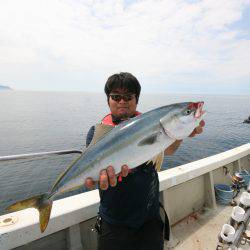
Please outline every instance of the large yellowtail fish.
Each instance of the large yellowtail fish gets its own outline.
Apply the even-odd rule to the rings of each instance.
[[[160,107],[128,120],[115,127],[100,124],[96,126],[95,134],[91,143],[81,155],[75,160],[70,165],[67,169],[58,179],[49,193],[29,198],[15,203],[7,208],[8,211],[16,211],[32,207],[38,209],[40,217],[40,226],[41,232],[44,232],[48,224],[52,207],[53,199],[60,194],[81,187],[87,178],[91,177],[98,182],[100,171],[110,165],[114,167],[117,174],[122,165],[126,164],[132,169],[146,162],[153,162],[159,169],[163,160],[163,151],[176,140],[184,139],[190,135],[194,128],[198,126],[204,113],[203,108],[203,102],[186,102]]]

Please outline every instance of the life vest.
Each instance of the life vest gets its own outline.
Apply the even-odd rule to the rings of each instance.
[[[114,126],[118,125],[114,123],[112,119],[111,113],[110,113],[103,118],[101,123],[107,125]],[[135,116],[137,116],[141,114],[140,112],[136,111],[135,114]]]

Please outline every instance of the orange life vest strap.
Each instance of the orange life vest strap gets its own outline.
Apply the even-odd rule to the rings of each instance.
[[[110,112],[108,115],[107,115],[103,118],[101,123],[106,125],[115,126],[118,124],[113,123],[112,117]],[[140,112],[136,111],[135,114],[135,116],[137,116],[141,114]]]

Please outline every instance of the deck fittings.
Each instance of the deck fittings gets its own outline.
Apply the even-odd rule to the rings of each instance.
[[[243,192],[240,198],[239,206],[243,208],[245,211],[249,208],[250,208],[250,193],[248,192]]]
[[[246,229],[248,228],[247,227],[250,222],[250,192],[243,192],[241,195],[239,202],[239,205],[234,207],[232,212],[231,217],[228,223],[223,225],[221,232],[218,237],[219,242],[218,242],[216,250],[217,249],[223,249],[224,244],[225,245],[230,246],[230,249],[237,249],[237,248],[240,244],[243,245],[250,243],[250,231]]]
[[[233,184],[234,183],[241,183],[241,185],[244,181],[243,177],[241,173],[236,172],[232,177]]]
[[[1,219],[0,220],[0,227],[9,226],[14,224],[18,221],[18,217],[14,216],[7,216],[9,217],[5,217]]]
[[[234,198],[239,194],[242,187],[245,186],[245,182],[243,177],[241,173],[236,172],[232,177],[231,175],[232,187],[232,188],[235,192],[235,194],[233,198]]]
[[[240,223],[244,220],[245,210],[242,208],[238,206],[235,206],[233,209],[230,220],[230,225],[234,227],[236,229],[237,229]]]
[[[245,186],[245,181],[241,173],[236,172],[231,178],[233,186],[233,188],[239,190],[244,186]]]
[[[234,239],[235,234],[235,230],[232,226],[228,224],[224,224],[222,228],[221,232],[219,236],[219,242],[223,243],[227,243],[227,244],[232,242]]]
[[[239,205],[234,207],[232,211],[231,216],[228,222],[228,224],[224,224],[218,238],[217,250],[222,249],[224,249],[224,245],[230,246],[229,250],[230,249],[237,249],[237,248],[240,244],[243,245],[250,243],[250,232],[248,229],[247,231],[247,226],[250,222],[250,183],[249,183],[247,188],[247,192],[243,192],[240,197],[239,200]],[[220,186],[221,188],[221,183]]]
[[[238,245],[240,244],[244,245],[245,242],[245,245],[248,241],[249,243],[249,236],[250,238],[249,230],[247,230],[247,225],[249,224],[250,220],[250,209],[247,209],[245,212],[244,219],[243,221],[238,228],[236,232],[235,238],[232,245],[236,247],[240,246]]]
[[[250,243],[250,230],[247,230],[243,233],[241,241],[241,245],[246,245],[244,244]]]

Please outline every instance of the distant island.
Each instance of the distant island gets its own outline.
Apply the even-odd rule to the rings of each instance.
[[[0,85],[0,91],[3,90],[13,90],[8,86],[6,86]]]

